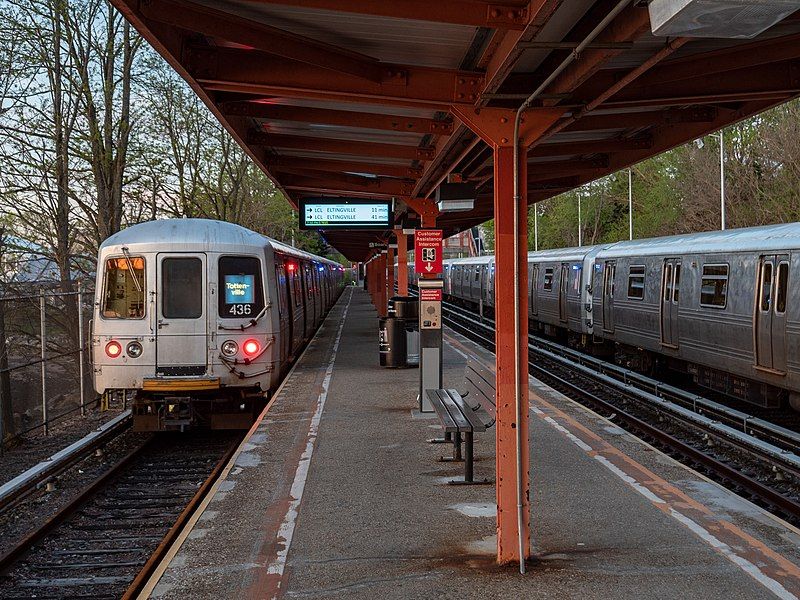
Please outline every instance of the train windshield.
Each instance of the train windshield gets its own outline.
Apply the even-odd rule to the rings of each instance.
[[[105,266],[105,284],[103,298],[102,316],[106,318],[133,319],[142,319],[145,315],[145,258],[140,256],[124,256],[107,259]]]
[[[224,256],[219,259],[218,266],[220,295],[219,293],[219,316],[225,318],[255,317],[264,309],[264,294],[262,284],[260,262],[258,258],[242,256]]]

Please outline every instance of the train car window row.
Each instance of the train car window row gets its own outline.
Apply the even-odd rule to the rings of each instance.
[[[202,315],[203,295],[203,263],[201,259],[196,257],[171,257],[163,259],[161,264],[162,278],[162,313],[165,318],[188,319],[198,318]]]
[[[645,279],[645,265],[632,265],[629,267],[628,284],[628,299],[644,299]]]
[[[701,292],[700,305],[705,307],[720,308],[726,308],[728,278],[729,268],[727,264],[711,264],[703,266],[701,285]],[[770,269],[769,277],[771,282],[772,273]]]
[[[238,318],[257,315],[264,309],[264,296],[261,278],[261,264],[258,258],[243,256],[221,256],[218,261],[218,289],[220,290],[218,302],[218,313],[221,318]]]
[[[106,318],[127,319],[142,319],[145,315],[145,301],[146,285],[144,256],[126,256],[107,259],[105,267],[105,286],[103,297],[102,317]]]

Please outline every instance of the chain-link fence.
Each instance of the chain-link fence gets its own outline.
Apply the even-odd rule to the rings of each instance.
[[[63,291],[59,285],[31,285],[0,288],[0,434],[0,440],[7,443],[38,430],[47,435],[51,427],[67,416],[86,413],[87,407],[97,402],[97,397],[92,388],[87,343],[93,296],[93,290],[83,282],[74,282],[71,286],[74,291]],[[0,442],[0,453],[4,444]]]

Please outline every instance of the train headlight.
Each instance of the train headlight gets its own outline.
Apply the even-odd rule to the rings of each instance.
[[[105,350],[106,354],[111,358],[115,358],[119,357],[122,351],[122,347],[120,343],[112,340],[106,345]]]
[[[223,343],[221,347],[222,354],[229,357],[232,357],[236,355],[238,351],[238,346],[236,342],[231,340],[228,340]]]
[[[143,351],[143,347],[140,343],[136,341],[131,341],[133,342],[128,343],[126,347],[126,352],[129,357],[135,359],[141,356]]]
[[[244,352],[248,357],[252,357],[258,354],[260,350],[260,345],[258,341],[254,339],[249,339],[243,343],[243,348]]]

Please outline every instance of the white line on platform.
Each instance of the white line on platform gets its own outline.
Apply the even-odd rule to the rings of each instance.
[[[325,404],[337,354],[347,314],[353,294],[350,287],[350,296],[342,314],[340,325],[332,349],[332,354],[323,379],[321,392],[318,397],[316,410],[311,420],[307,437],[306,447],[299,461],[290,491],[291,499],[289,506],[278,532],[278,542],[283,546],[278,550],[276,558],[267,566],[267,574],[282,576],[284,572],[293,536],[311,461]],[[278,582],[279,589],[282,582]]]

